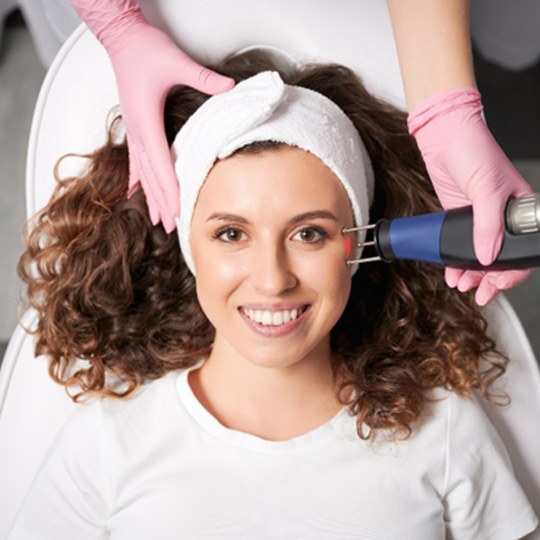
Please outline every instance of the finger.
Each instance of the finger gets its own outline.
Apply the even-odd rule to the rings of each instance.
[[[481,197],[478,202],[473,202],[473,242],[476,257],[481,264],[487,266],[491,264],[496,258],[500,251],[503,239],[504,223],[504,211],[506,203],[505,198],[500,196],[496,195],[489,197]]]
[[[480,283],[477,291],[475,297],[476,302],[481,306],[485,305],[495,298],[495,297],[500,291],[509,289],[520,284],[528,278],[532,271],[528,269],[522,270],[512,270],[487,273]]]
[[[483,306],[490,302],[495,298],[499,291],[499,289],[489,275],[481,281],[475,294],[475,300],[478,305]]]
[[[457,287],[460,292],[466,292],[478,286],[481,282],[485,275],[485,273],[480,271],[465,271],[463,275],[459,279],[457,283]]]
[[[140,180],[140,173],[139,175],[140,168],[138,164],[137,153],[136,149],[133,144],[129,142],[129,137],[128,139],[128,155],[129,177],[127,197],[128,199],[132,197],[135,192],[141,187]]]
[[[516,286],[524,282],[531,274],[533,270],[527,269],[522,270],[512,270],[501,272],[499,276],[497,276],[496,282],[496,286],[501,290],[506,290]]]
[[[183,69],[183,83],[189,85],[195,89],[210,95],[224,92],[234,87],[235,83],[234,79],[224,76],[197,63],[188,57],[184,62]]]
[[[139,115],[137,127],[144,126],[144,130],[138,132],[139,138],[128,136],[128,144],[130,160],[130,172],[131,182],[140,182],[144,191],[151,220],[155,226],[162,220],[165,230],[170,234],[176,227],[175,217],[179,214],[179,193],[178,182],[172,166],[171,155],[166,137],[163,121],[163,114],[159,112],[162,105],[158,102],[155,107],[147,107],[143,113]],[[132,195],[135,185],[129,188],[128,195]],[[143,133],[143,139],[139,136]]]
[[[176,220],[171,218],[167,216],[162,216],[162,220],[163,226],[167,234],[169,234],[173,232],[176,228]]]
[[[144,142],[146,143],[143,159],[145,162],[145,175],[152,186],[152,195],[159,205],[161,216],[166,222],[166,229],[175,228],[175,219],[178,215],[180,202],[179,195],[179,183],[173,166],[171,152],[168,145],[164,129],[162,129],[156,135],[155,131],[153,136]]]
[[[474,229],[473,233],[475,252],[479,261],[485,265],[491,264],[496,258],[500,251],[505,225],[505,209],[510,197],[520,197],[533,191],[532,187],[524,179],[500,148],[497,146],[500,170],[496,173],[492,172],[495,177],[499,177],[498,181],[494,181],[492,189],[487,193],[481,189],[477,192],[477,196],[472,198],[474,218]]]
[[[147,197],[146,200],[150,219],[153,226],[157,226],[160,222],[160,217],[159,212],[157,206],[152,200],[151,198]]]
[[[198,74],[197,80],[200,81],[200,86],[195,87],[205,93],[213,95],[227,91],[231,89],[235,86],[235,81],[231,78],[220,74],[205,67],[202,67]]]
[[[143,186],[143,190],[145,194],[146,205],[147,205],[149,215],[152,225],[157,226],[161,221],[161,215],[159,205],[153,196],[151,191],[144,184],[140,184]]]
[[[145,150],[144,149],[138,153],[138,159],[140,170],[141,183],[145,196],[150,218],[153,225],[156,226],[161,220],[161,203],[156,197],[156,193],[159,193],[159,189],[156,189],[155,182],[152,176],[152,170],[148,163]]]
[[[447,284],[450,288],[455,288],[460,278],[464,274],[464,270],[462,269],[450,267],[445,267],[445,280]]]
[[[131,199],[132,196],[138,191],[141,186],[140,182],[138,182],[133,185],[128,187],[127,195],[127,199]]]
[[[525,180],[521,174],[510,160],[506,157],[507,163],[507,169],[505,172],[505,176],[509,182],[512,186],[511,196],[518,198],[525,195],[533,193],[534,191],[531,185]]]

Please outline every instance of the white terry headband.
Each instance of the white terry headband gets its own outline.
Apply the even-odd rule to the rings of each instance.
[[[337,105],[320,93],[304,88],[285,84],[277,72],[267,70],[239,83],[230,91],[210,97],[188,120],[176,136],[171,148],[176,174],[180,182],[180,217],[176,219],[181,248],[186,264],[195,276],[195,271],[190,243],[190,230],[193,213],[199,191],[216,160],[228,157],[241,147],[257,141],[275,141],[307,150],[323,161],[342,183],[351,202],[356,226],[367,225],[369,218],[369,207],[373,199],[374,181],[371,163],[364,145],[352,122]]]

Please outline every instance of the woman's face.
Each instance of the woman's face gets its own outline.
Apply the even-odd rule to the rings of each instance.
[[[330,356],[329,333],[342,313],[350,293],[351,273],[346,263],[347,249],[341,229],[353,225],[353,215],[349,200],[341,183],[322,161],[306,151],[290,147],[283,147],[256,154],[238,154],[217,163],[210,172],[200,192],[194,212],[190,237],[196,273],[197,294],[203,310],[216,329],[215,352],[217,347],[225,345],[253,363],[267,367],[285,367],[312,358],[314,354]]]

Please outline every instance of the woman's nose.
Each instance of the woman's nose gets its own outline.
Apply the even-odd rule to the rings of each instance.
[[[277,296],[295,287],[298,281],[296,276],[291,266],[290,258],[285,248],[279,243],[270,242],[257,247],[255,258],[252,268],[251,280],[255,289],[266,296]]]

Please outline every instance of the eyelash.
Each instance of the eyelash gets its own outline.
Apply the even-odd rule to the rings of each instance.
[[[236,227],[228,226],[219,229],[214,233],[213,238],[221,241],[227,243],[236,243],[241,237],[245,233],[240,229]],[[320,242],[328,238],[328,233],[320,227],[310,226],[309,227],[305,227],[300,230],[296,232],[293,238],[298,235],[306,232],[310,232],[314,233],[317,237],[312,240],[305,240],[305,243],[311,244],[315,244]],[[223,238],[223,234],[224,235],[232,232],[237,233],[241,236],[236,239],[226,238],[228,239]]]
[[[229,226],[218,229],[213,235],[214,239],[216,239],[226,243],[234,243],[238,240],[225,239],[221,237],[227,233],[234,232],[232,231],[237,232],[241,235],[245,234],[239,228],[230,226]]]
[[[293,236],[307,232],[307,231],[315,233],[317,236],[317,238],[313,240],[305,240],[305,243],[314,244],[318,243],[328,238],[328,233],[324,230],[319,227],[313,226],[309,226],[303,228]]]

